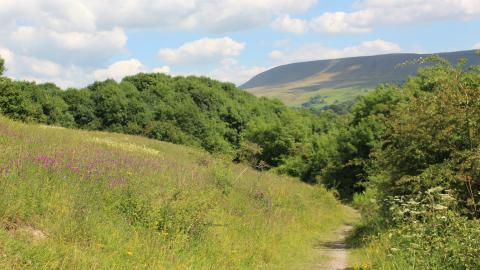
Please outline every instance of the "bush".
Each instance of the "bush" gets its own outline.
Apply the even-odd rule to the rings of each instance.
[[[395,259],[385,261],[379,260],[377,267],[383,269],[479,269],[480,263],[480,224],[479,220],[471,220],[460,215],[455,209],[457,203],[448,190],[439,187],[430,189],[425,193],[414,196],[393,197],[390,202],[391,206],[392,220],[398,225],[384,233],[381,240],[387,248],[384,255]]]

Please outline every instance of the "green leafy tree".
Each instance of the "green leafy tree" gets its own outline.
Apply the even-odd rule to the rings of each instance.
[[[3,73],[5,72],[5,63],[4,59],[0,57],[0,76],[4,74]]]
[[[473,216],[480,216],[479,206],[480,196],[480,126],[480,76],[479,67],[465,68],[464,61],[455,66],[451,65],[442,60],[438,66],[423,69],[417,78],[413,78],[404,86],[417,90],[408,103],[401,104],[386,120],[387,127],[382,144],[377,146],[375,150],[372,177],[379,190],[383,192],[384,196],[393,196],[417,194],[438,186],[454,191],[456,197],[464,212]]]
[[[90,129],[94,130],[100,128],[100,120],[96,117],[95,112],[95,108],[94,103],[91,97],[91,92],[86,89],[77,90],[77,89],[72,88],[64,91],[61,94],[64,100],[68,106],[68,111],[73,117],[76,127],[86,129]]]

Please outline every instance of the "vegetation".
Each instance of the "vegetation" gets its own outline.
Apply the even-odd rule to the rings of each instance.
[[[476,269],[480,267],[480,260],[477,255],[480,250],[479,223],[480,212],[479,207],[480,185],[478,174],[479,150],[480,142],[478,121],[480,101],[480,69],[477,65],[466,69],[464,61],[460,61],[455,67],[442,58],[433,57],[439,64],[433,67],[421,69],[416,77],[411,77],[404,86],[396,91],[401,98],[396,101],[396,105],[389,108],[383,116],[381,136],[370,150],[370,160],[365,168],[368,176],[367,190],[364,194],[356,196],[356,203],[364,209],[365,217],[364,227],[358,229],[357,242],[361,236],[366,237],[359,244],[367,245],[359,257],[370,258],[371,269]]]
[[[340,108],[341,115],[331,110],[294,109],[286,107],[279,102],[255,97],[236,89],[231,85],[197,77],[175,78],[158,74],[142,74],[125,78],[120,84],[113,81],[97,82],[84,89],[63,91],[50,84],[39,85],[2,78],[0,84],[0,109],[3,114],[15,119],[79,128],[111,131],[148,136],[152,138],[203,148],[209,152],[225,155],[232,160],[249,163],[258,169],[299,177],[308,183],[319,183],[336,192],[341,199],[351,202],[362,212],[363,221],[349,241],[358,248],[358,268],[371,269],[479,269],[480,261],[477,255],[480,251],[480,66],[468,66],[464,59],[453,65],[442,57],[433,56],[414,62],[421,65],[428,61],[436,63],[419,69],[417,75],[411,77],[402,85],[379,85],[375,90],[357,98],[345,115],[345,108]],[[196,221],[186,226],[172,227],[163,221],[176,218],[171,209],[153,208],[156,215],[144,217],[141,213],[150,212],[149,208],[134,206],[133,221],[146,227],[153,225],[160,231],[178,231],[187,236],[204,230],[203,221]],[[214,185],[226,197],[236,185],[215,176]],[[170,206],[188,213],[185,209],[203,207],[199,201],[193,206]],[[119,208],[128,212],[132,205]]]
[[[311,247],[320,239],[330,236],[350,214],[349,210],[338,203],[333,196],[322,187],[306,185],[294,179],[256,171],[244,165],[233,165],[199,150],[132,136],[111,133],[91,132],[21,124],[0,117],[0,246],[0,269],[279,269],[291,268],[298,264],[314,259],[315,252]]]
[[[304,108],[306,108],[323,111],[331,110],[339,114],[343,115],[348,113],[358,97],[363,96],[375,88],[374,86],[370,88],[352,88],[320,89],[316,91],[296,94],[297,97],[301,103],[293,104],[291,105],[299,105]],[[304,98],[308,98],[306,102]]]
[[[0,60],[0,75],[2,75],[5,70],[4,62],[5,62],[1,57]]]
[[[336,121],[337,115],[329,112],[318,115],[309,111],[289,108],[279,102],[257,97],[235,88],[232,84],[218,82],[207,78],[189,77],[171,77],[166,75],[152,73],[127,77],[119,83],[112,80],[96,82],[84,89],[68,89],[64,91],[53,84],[36,84],[32,82],[16,81],[6,78],[0,78],[0,112],[4,115],[16,120],[81,129],[106,131],[145,136],[151,138],[169,142],[202,148],[209,152],[228,156],[231,160],[248,162],[261,169],[273,168],[281,172],[300,177],[307,182],[316,182],[321,171],[335,150],[330,143],[339,123]],[[327,149],[318,150],[325,147],[331,147]]]

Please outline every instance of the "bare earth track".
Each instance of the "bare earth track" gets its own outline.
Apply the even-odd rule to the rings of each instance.
[[[320,250],[322,257],[327,257],[331,259],[326,263],[318,264],[313,266],[312,269],[325,270],[344,270],[349,269],[348,260],[348,248],[345,241],[346,237],[353,228],[351,225],[343,225],[337,233],[337,239],[334,241],[324,242],[320,243],[316,248]]]

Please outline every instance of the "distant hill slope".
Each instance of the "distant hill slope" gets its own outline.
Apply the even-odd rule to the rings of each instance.
[[[420,65],[408,65],[399,67],[398,64],[423,57],[429,56],[433,54],[387,54],[383,55],[357,57],[296,63],[276,67],[257,75],[239,87],[259,96],[276,97],[291,105],[300,105],[315,97],[322,96],[322,92],[329,90],[329,94],[323,94],[325,104],[337,102],[359,94],[358,90],[370,89],[383,82],[396,83],[402,82],[410,75],[414,74]],[[480,64],[480,57],[475,55],[476,50],[463,51],[437,54],[447,58],[452,64],[463,58],[469,59],[469,64]],[[330,91],[333,89],[339,89],[339,91]]]

